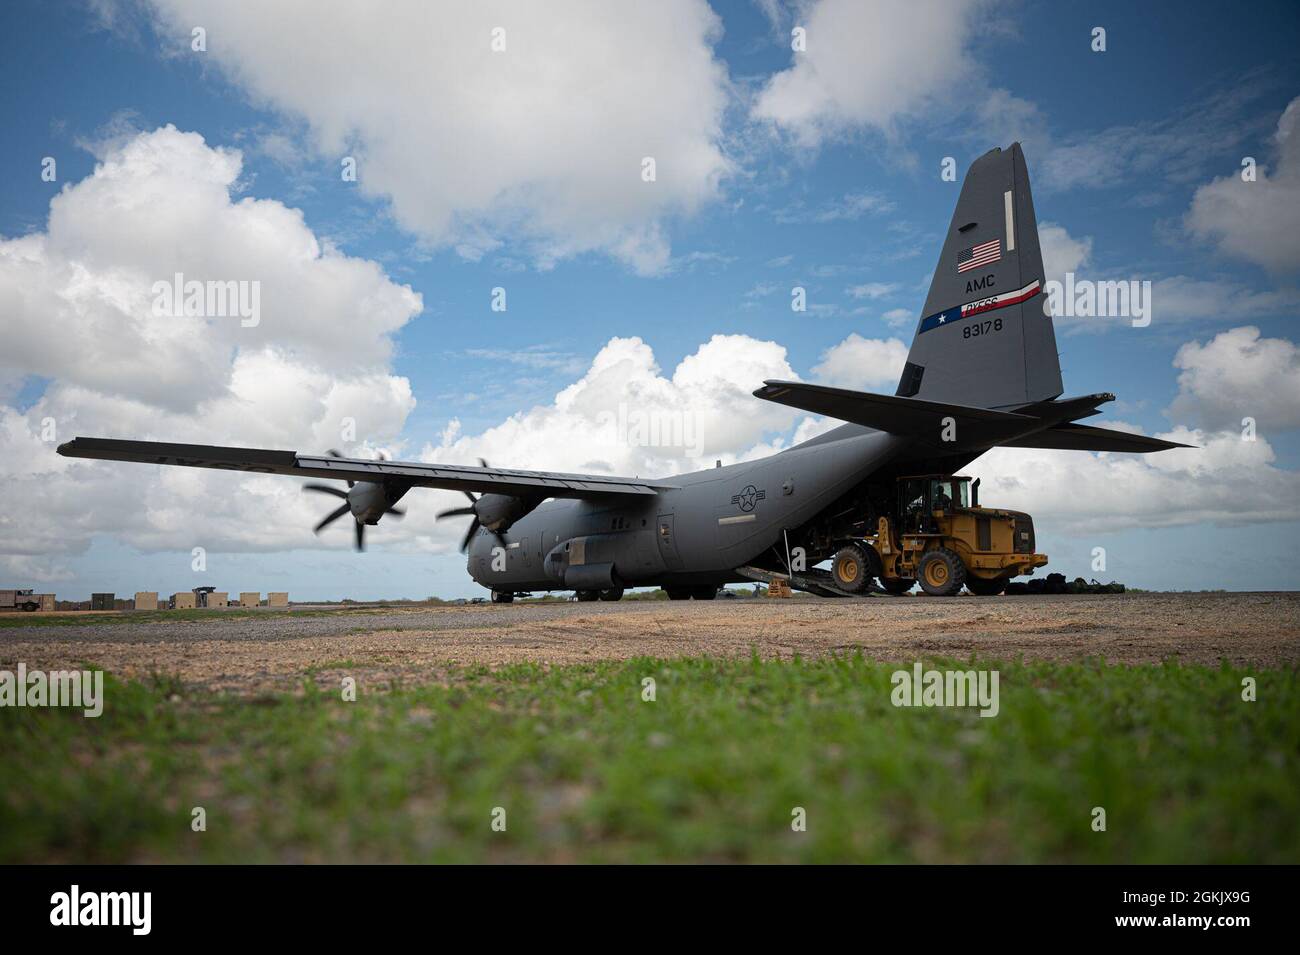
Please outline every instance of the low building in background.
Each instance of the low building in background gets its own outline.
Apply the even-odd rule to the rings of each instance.
[[[230,593],[216,590],[210,586],[206,586],[160,598],[158,591],[137,591],[131,599],[118,599],[114,593],[94,593],[89,601],[58,601],[55,594],[47,593],[39,594],[26,590],[0,591],[0,610],[38,610],[42,612],[99,610],[132,610],[149,611],[173,609],[228,608],[235,605],[230,599]],[[262,592],[239,592],[238,607],[257,607],[262,605]],[[273,607],[289,607],[289,592],[269,592],[265,605]]]

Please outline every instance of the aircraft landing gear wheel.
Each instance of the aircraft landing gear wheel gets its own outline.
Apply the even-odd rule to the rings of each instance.
[[[882,577],[880,582],[883,588],[889,593],[896,596],[900,596],[910,591],[916,582],[914,579],[904,578],[886,578]]]
[[[851,544],[838,550],[832,559],[832,575],[835,585],[839,588],[850,593],[861,593],[867,590],[874,576],[870,559],[862,546]]]
[[[695,600],[714,600],[717,594],[717,587],[710,585],[706,585],[692,588],[691,595]]]
[[[616,588],[611,588],[599,591],[599,600],[607,602],[612,602],[620,600],[624,594],[624,589],[620,587]]]
[[[491,592],[491,603],[505,604],[512,603],[514,598],[513,592],[508,592],[493,590]]]
[[[957,554],[947,548],[939,548],[925,553],[918,564],[919,580],[922,588],[926,594],[933,596],[953,596],[957,594],[966,580],[965,568]]]
[[[596,601],[600,596],[600,591],[592,590],[577,590],[576,597],[579,602],[589,602]]]
[[[688,600],[692,594],[690,588],[669,587],[663,588],[669,600],[677,601],[680,600]]]
[[[977,596],[995,596],[1003,593],[1008,582],[1008,578],[1000,577],[991,579],[968,576],[966,580],[965,585],[970,592]]]

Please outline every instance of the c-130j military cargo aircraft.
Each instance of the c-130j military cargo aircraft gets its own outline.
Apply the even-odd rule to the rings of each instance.
[[[346,480],[350,489],[306,485],[344,500],[316,529],[350,512],[360,549],[365,525],[377,524],[411,488],[460,489],[470,504],[438,516],[472,518],[461,549],[468,552],[468,572],[501,603],[532,591],[573,590],[580,599],[617,600],[628,586],[661,586],[672,599],[711,599],[722,584],[781,576],[802,589],[825,595],[861,594],[878,579],[883,590],[901,594],[918,582],[929,595],[953,595],[964,585],[976,594],[999,594],[1012,576],[1031,572],[1048,558],[1035,552],[1032,520],[1023,513],[978,507],[978,488],[954,473],[993,446],[1151,453],[1184,445],[1075,423],[1115,396],[1100,394],[1064,399],[1052,319],[1043,305],[1044,272],[1026,165],[1019,143],[983,154],[968,170],[897,391],[890,397],[791,381],[765,381],[756,397],[847,422],[825,434],[763,459],[655,480],[452,465],[352,459],[331,455],[78,437],[58,449],[68,456]],[[830,558],[831,571],[803,571]]]

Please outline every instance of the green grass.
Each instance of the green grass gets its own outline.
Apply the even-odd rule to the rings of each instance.
[[[316,673],[300,693],[237,700],[186,690],[161,675],[143,684],[109,682],[103,717],[90,721],[68,710],[0,709],[0,862],[65,861],[409,860],[414,861],[846,861],[1291,862],[1300,847],[1300,692],[1293,672],[1257,671],[1259,702],[1240,701],[1241,670],[1177,666],[1108,668],[1100,663],[1001,665],[1001,715],[980,719],[973,710],[894,708],[890,701],[892,665],[847,658],[815,661],[646,660],[544,669],[531,666],[453,671],[440,685],[368,686],[360,670],[358,702],[339,699],[345,668]],[[207,809],[207,832],[190,831],[192,806]],[[1091,831],[1093,806],[1107,811],[1108,832]],[[790,831],[794,806],[807,810],[807,832]],[[657,701],[641,701],[641,679],[657,680]],[[491,811],[507,810],[507,832],[490,830]]]

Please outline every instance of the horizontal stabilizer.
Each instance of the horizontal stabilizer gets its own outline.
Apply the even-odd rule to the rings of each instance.
[[[1021,434],[1041,426],[1038,418],[1020,414],[912,398],[874,394],[804,383],[769,380],[753,393],[756,397],[882,431],[956,448],[993,445],[1008,437]],[[957,442],[943,442],[943,434],[949,417],[955,423]]]
[[[1004,447],[1145,453],[1193,446],[1131,433],[1082,425],[1063,425],[1023,437],[1001,442]]]
[[[1115,400],[1115,395],[1111,393],[1099,393],[1085,396],[1043,401],[1015,408],[1016,413],[1036,417],[1050,424],[1054,424],[1073,421],[1101,413],[1098,406]]]
[[[1058,401],[1046,401],[1020,408],[1017,413],[894,396],[888,396],[802,383],[769,380],[753,394],[760,398],[878,430],[954,449],[986,448],[996,446],[1053,449],[1144,453],[1191,446],[1131,433],[1075,424],[1057,424],[1066,416],[1077,417],[1095,414],[1097,405],[1113,399],[1113,395],[1101,394]],[[942,440],[947,418],[955,422],[955,441]]]

